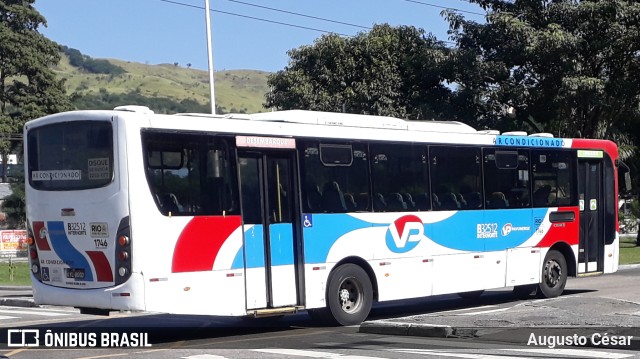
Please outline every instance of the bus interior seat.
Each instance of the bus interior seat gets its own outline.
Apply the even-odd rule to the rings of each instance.
[[[454,193],[450,192],[445,192],[447,193],[442,194],[441,203],[440,209],[445,210],[455,210],[460,209],[460,204],[457,199]]]
[[[306,203],[307,207],[307,211],[312,212],[322,212],[322,194],[321,194],[318,186],[314,184],[309,184],[307,190],[307,198]]]
[[[432,205],[434,210],[437,210],[441,209],[441,203],[437,194],[433,193],[432,194]]]
[[[359,211],[368,211],[370,208],[369,194],[367,193],[358,193],[356,201],[358,208]]]
[[[381,193],[377,193],[374,195],[373,208],[375,212],[382,212],[386,211],[387,204],[385,200],[383,195]]]
[[[407,206],[401,194],[399,193],[392,193],[386,198],[388,198],[386,201],[387,205],[386,209],[389,211],[402,211],[407,209]]]
[[[534,191],[532,198],[533,196],[533,202],[534,206],[540,207],[541,206],[547,206],[549,202],[549,198],[551,191],[551,186],[549,185],[543,185]]]
[[[482,197],[480,193],[481,192],[472,192],[468,194],[467,193],[467,198],[466,200],[468,209],[478,209],[483,207],[482,204]]]
[[[343,193],[340,189],[339,184],[335,181],[325,183],[324,188],[323,186],[322,202],[324,210],[330,213],[342,213],[346,212],[346,205],[344,199]]]
[[[459,202],[460,206],[459,208],[467,208],[468,204],[463,195],[458,193],[455,194],[455,195],[458,202]]]
[[[349,193],[345,193],[347,194],[344,194],[344,199],[346,206],[347,211],[352,212],[357,210],[357,204],[353,195]]]
[[[405,201],[408,210],[414,210],[416,206],[416,204],[413,199],[413,196],[409,193],[408,192],[403,194],[403,197]]]
[[[503,192],[493,192],[487,202],[487,208],[492,209],[502,209],[510,207]]]
[[[157,195],[161,208],[162,213],[166,215],[170,213],[174,214],[179,213],[180,209],[180,205],[175,194],[171,193],[162,193]]]

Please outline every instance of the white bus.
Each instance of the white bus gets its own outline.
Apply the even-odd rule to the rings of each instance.
[[[547,134],[481,132],[458,122],[414,122],[386,117],[294,110],[244,115],[155,114],[146,108],[127,106],[110,111],[77,111],[51,115],[28,122],[24,127],[27,211],[33,291],[37,304],[73,306],[88,314],[124,310],[204,315],[247,316],[278,315],[306,310],[314,317],[327,317],[344,326],[365,321],[373,303],[451,293],[474,297],[491,288],[514,287],[517,292],[553,297],[562,294],[567,277],[615,272],[618,266],[617,175],[619,165],[617,147],[611,141],[557,138]]]

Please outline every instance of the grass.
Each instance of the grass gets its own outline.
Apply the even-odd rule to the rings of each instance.
[[[108,59],[112,64],[122,67],[127,73],[119,75],[90,74],[79,70],[70,65],[66,56],[62,56],[61,62],[55,69],[59,77],[66,79],[65,85],[69,94],[76,92],[80,94],[97,94],[102,87],[110,93],[119,94],[137,91],[143,96],[168,98],[178,101],[188,99],[203,104],[208,103],[210,94],[208,72],[206,71],[168,64],[150,65],[114,59]],[[262,105],[265,101],[265,94],[270,91],[267,82],[268,72],[253,70],[215,71],[215,88],[216,104],[230,111],[234,109],[251,113],[267,111]]]
[[[620,264],[640,264],[640,246],[636,246],[636,237],[634,236],[632,237],[625,237],[621,238],[620,245]]]
[[[13,262],[14,269],[14,273],[13,280],[10,279],[10,267],[8,261],[2,261],[0,264],[0,285],[19,286],[31,286],[29,262],[25,261],[17,262]]]
[[[9,262],[4,261],[0,263],[0,285],[30,286],[31,284],[29,269],[29,265],[27,261],[15,262],[13,263],[14,267],[14,276],[13,281],[10,280],[9,275]],[[620,264],[640,264],[640,246],[635,246],[635,236],[633,237],[627,237],[621,238],[620,245]]]

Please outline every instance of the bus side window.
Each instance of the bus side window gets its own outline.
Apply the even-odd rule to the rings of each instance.
[[[529,156],[529,149],[509,149],[483,148],[483,163],[486,204],[488,209],[523,208],[529,208],[531,205],[530,201],[531,195],[530,182]]]
[[[429,170],[427,152],[427,147],[418,145],[404,145],[372,144],[370,148],[371,158],[371,171],[373,191],[373,207],[375,212],[396,212],[427,210],[431,207],[428,202],[424,201],[424,193],[429,192]],[[411,193],[416,193],[417,202]]]
[[[533,203],[534,207],[549,207],[573,205],[577,204],[576,188],[571,184],[576,182],[573,178],[574,174],[574,165],[576,152],[558,149],[531,149],[532,165],[533,189]]]
[[[367,153],[366,145],[358,143],[320,143],[316,141],[310,141],[306,142],[300,141],[300,151],[304,156],[301,167],[302,176],[305,180],[306,185],[302,195],[303,206],[305,211],[313,213],[344,213],[354,211],[369,211],[369,205],[367,200],[359,196],[363,193],[368,193],[369,185]]]
[[[142,136],[144,148],[147,180],[151,191],[154,195],[158,209],[163,215],[224,215],[239,213],[234,167],[235,161],[230,157],[232,153],[225,138],[206,135],[164,133],[153,131],[143,131]]]
[[[431,175],[432,201],[434,210],[461,210],[478,209],[482,208],[482,198],[475,198],[473,199],[480,202],[475,204],[471,208],[466,198],[474,198],[474,193],[478,194],[482,193],[481,161],[481,154],[479,148],[457,146],[429,146],[429,162]]]

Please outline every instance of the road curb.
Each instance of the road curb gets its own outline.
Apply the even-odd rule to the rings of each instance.
[[[23,291],[32,290],[32,287],[30,286],[9,286],[5,285],[5,286],[0,285],[0,290],[13,291]]]
[[[33,298],[25,298],[21,297],[19,298],[0,298],[0,306],[4,306],[25,307],[39,307],[34,302]]]
[[[619,265],[618,270],[628,270],[640,268],[640,264],[628,264],[624,265]]]

